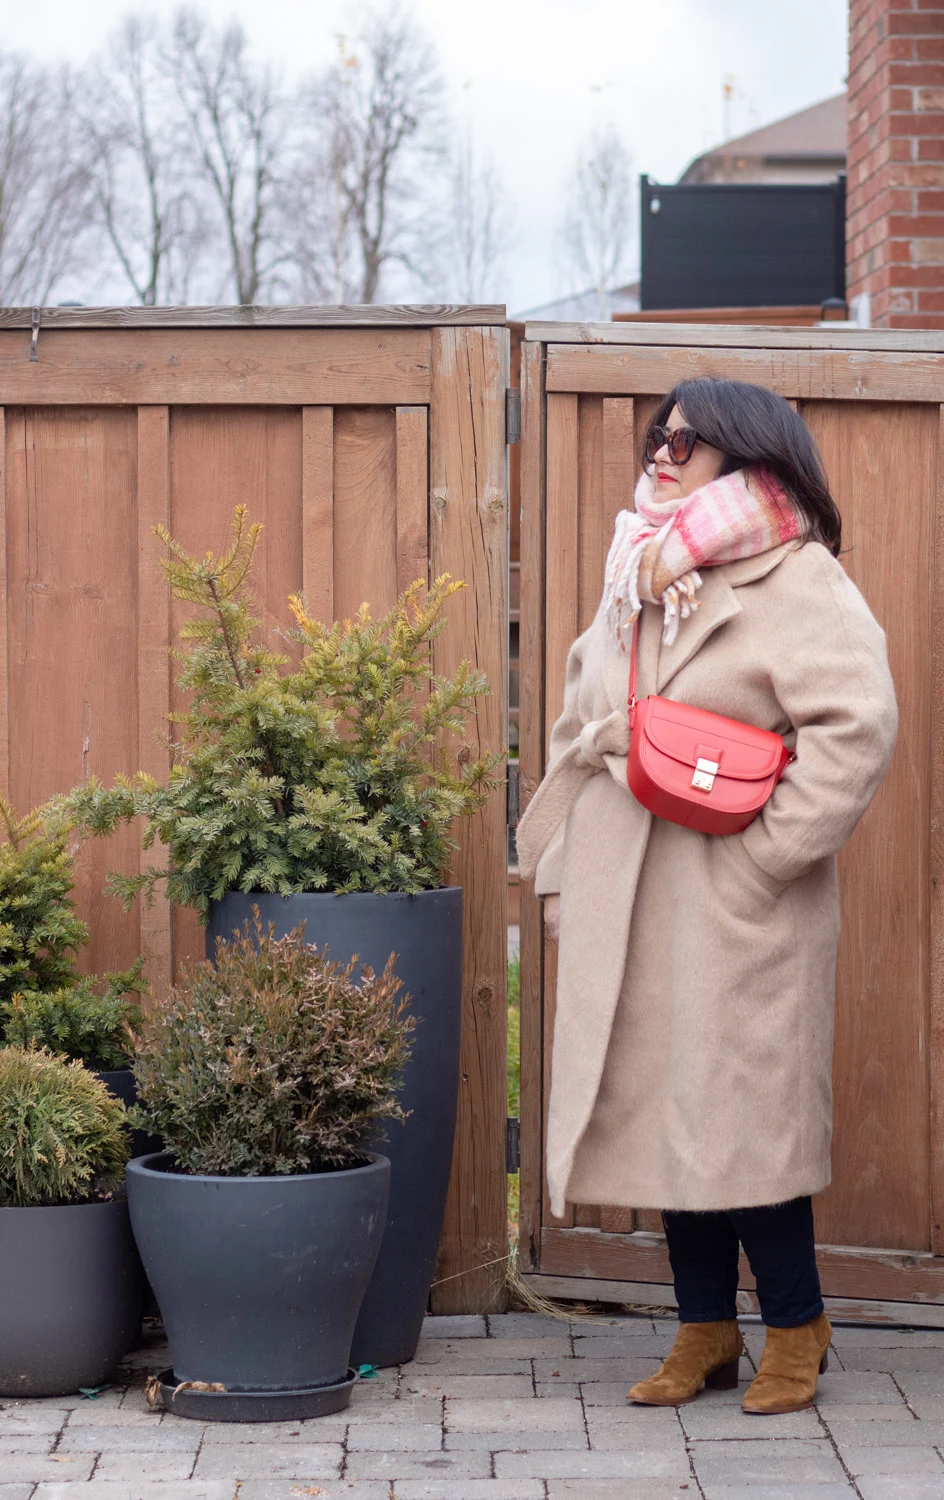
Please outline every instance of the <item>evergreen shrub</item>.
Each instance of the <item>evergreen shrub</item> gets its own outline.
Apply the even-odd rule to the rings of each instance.
[[[415,892],[444,885],[454,844],[449,834],[454,821],[482,806],[501,756],[474,757],[466,746],[447,748],[446,736],[460,734],[477,698],[488,690],[484,675],[463,662],[453,678],[431,677],[431,644],[443,628],[442,606],[462,584],[441,576],[428,591],[420,580],[405,591],[389,614],[375,621],[364,604],[356,619],[326,625],[309,617],[301,597],[289,599],[295,626],[285,634],[299,646],[295,659],[271,652],[261,638],[247,586],[260,529],[237,507],[231,547],[223,556],[190,557],[163,529],[158,532],[170,551],[164,565],[174,596],[194,608],[181,633],[179,684],[190,705],[175,716],[174,763],[166,787],[143,773],[118,779],[111,789],[93,781],[73,791],[65,807],[87,833],[107,834],[125,819],[144,818],[146,848],[158,841],[169,848],[168,866],[110,880],[127,905],[164,878],[170,900],[194,907],[205,921],[210,903],[229,892]]]
[[[143,990],[141,959],[127,971],[93,978],[74,974],[75,958],[89,940],[88,928],[75,912],[72,896],[74,877],[69,820],[50,804],[18,818],[8,803],[0,799],[0,934],[0,1042],[4,1045],[47,1047],[50,1051],[83,1061],[94,1070],[127,1068],[130,1060],[127,1023],[135,1019],[138,1011],[123,997]]]
[[[110,1195],[120,1183],[129,1153],[125,1108],[83,1064],[57,1058],[46,1051],[8,1047],[0,1051],[0,1207],[36,1207],[81,1203]]]
[[[131,1117],[135,1124],[162,1138],[178,1169],[191,1173],[228,1176],[298,1174],[358,1165],[379,1120],[404,1118],[395,1093],[410,1050],[414,1022],[393,972],[394,954],[381,975],[364,967],[359,981],[353,980],[354,960],[345,967],[328,960],[326,952],[304,943],[304,923],[280,940],[261,925],[257,909],[255,919],[229,940],[218,940],[214,960],[191,965],[162,1006],[140,1023],[135,1062],[139,1102]]]

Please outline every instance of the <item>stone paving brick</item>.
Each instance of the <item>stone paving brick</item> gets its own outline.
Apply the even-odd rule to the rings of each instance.
[[[496,1478],[522,1477],[567,1478],[643,1479],[658,1478],[689,1480],[689,1464],[685,1454],[672,1454],[650,1450],[569,1452],[543,1450],[526,1453],[510,1452],[496,1453],[494,1459]]]
[[[488,1341],[488,1353],[466,1357],[449,1352],[441,1358],[413,1362],[403,1367],[401,1382],[416,1384],[427,1378],[464,1375],[475,1376],[532,1376],[532,1360],[525,1357],[507,1357],[502,1353],[503,1341]]]
[[[830,1427],[834,1421],[841,1420],[850,1424],[874,1422],[878,1423],[897,1422],[913,1423],[916,1417],[900,1397],[897,1402],[888,1404],[873,1402],[859,1404],[817,1401],[816,1408],[825,1423]],[[938,1415],[944,1421],[944,1402]]]
[[[363,1422],[426,1423],[441,1420],[442,1400],[441,1395],[412,1394],[404,1393],[397,1398],[381,1403],[359,1401],[355,1391],[355,1398],[348,1409],[335,1418],[315,1419],[312,1426],[318,1426],[321,1421],[336,1420],[346,1420],[349,1425],[357,1425]]]
[[[574,1430],[583,1430],[583,1413],[579,1401],[571,1400],[537,1402],[533,1400],[486,1400],[446,1399],[445,1427],[447,1432],[499,1432],[506,1429],[516,1433]]]
[[[489,1336],[496,1339],[532,1338],[556,1338],[567,1337],[571,1331],[575,1332],[579,1326],[557,1318],[534,1313],[523,1312],[491,1315],[487,1319]]]
[[[95,1479],[135,1483],[145,1474],[150,1481],[188,1481],[193,1470],[197,1455],[198,1442],[196,1440],[191,1450],[155,1454],[151,1452],[102,1452],[94,1473]],[[182,1493],[189,1493],[189,1488]]]
[[[537,1383],[535,1393],[536,1397],[540,1399],[561,1399],[565,1397],[580,1397],[580,1386],[575,1382],[571,1382],[555,1379],[550,1380],[552,1381]],[[625,1390],[622,1386],[623,1397],[625,1400]]]
[[[173,1450],[194,1449],[198,1448],[202,1423],[180,1420],[169,1423],[156,1422],[150,1427],[138,1427],[109,1429],[80,1426],[70,1423],[63,1432],[58,1449],[61,1453],[107,1449],[112,1452],[145,1451],[156,1454]]]
[[[839,1448],[842,1459],[849,1471],[854,1477],[871,1474],[890,1475],[903,1474],[935,1474],[944,1483],[944,1464],[934,1448],[911,1446],[857,1447],[844,1445]]]
[[[901,1399],[900,1392],[889,1374],[877,1372],[845,1372],[830,1370],[818,1379],[817,1398],[824,1403],[837,1404],[861,1404],[865,1403],[892,1404]]]
[[[692,1479],[623,1479],[617,1496],[619,1500],[698,1500],[698,1488]],[[618,1500],[612,1486],[612,1479],[552,1479],[548,1483],[548,1500]]]
[[[944,1399],[944,1368],[934,1371],[902,1371],[896,1375],[896,1381],[908,1398],[917,1397],[923,1399]]]
[[[694,1480],[659,1479],[650,1477],[643,1479],[622,1479],[617,1496],[611,1479],[566,1479],[549,1481],[547,1490],[548,1500],[698,1500],[698,1491]]]
[[[130,1406],[98,1406],[97,1402],[86,1402],[84,1406],[60,1414],[61,1419],[67,1419],[69,1428],[133,1428],[158,1427],[162,1419],[160,1412],[149,1409],[143,1401],[140,1410]]]
[[[933,1476],[908,1475],[904,1476],[864,1476],[856,1483],[863,1500],[944,1500],[944,1483]]]
[[[443,1432],[441,1423],[411,1424],[402,1430],[390,1424],[377,1423],[353,1427],[349,1430],[348,1451],[410,1451],[441,1450]]]
[[[67,1411],[60,1409],[39,1407],[33,1403],[21,1406],[0,1408],[0,1436],[5,1437],[18,1433],[44,1433],[57,1434],[67,1419]]]
[[[737,1400],[724,1403],[699,1400],[679,1408],[679,1417],[686,1434],[693,1439],[811,1438],[818,1439],[824,1435],[814,1410],[769,1416],[761,1418],[744,1413],[740,1407],[740,1393]],[[902,1403],[901,1410],[907,1418],[908,1412]]]
[[[48,1432],[37,1434],[22,1432],[0,1435],[0,1472],[2,1472],[2,1456],[20,1453],[36,1453],[49,1454],[57,1440],[57,1434]]]
[[[548,1338],[516,1338],[459,1341],[445,1340],[422,1340],[418,1348],[414,1365],[440,1362],[449,1357],[457,1362],[528,1360],[534,1358],[554,1359],[571,1357],[571,1341],[565,1329],[560,1335]]]
[[[596,1408],[593,1413],[588,1413],[587,1428],[591,1449],[595,1451],[629,1450],[634,1451],[656,1450],[666,1452],[684,1452],[686,1444],[685,1435],[677,1420],[661,1423],[637,1423],[626,1420],[629,1414],[605,1408]],[[669,1413],[674,1419],[674,1410]]]
[[[854,1488],[851,1481],[816,1483],[730,1484],[703,1484],[704,1500],[856,1500]]]
[[[530,1373],[517,1375],[441,1374],[438,1367],[423,1366],[422,1371],[411,1373],[404,1372],[403,1389],[406,1394],[474,1398],[533,1399],[533,1385]]]
[[[928,1372],[940,1372],[943,1356],[940,1348],[875,1348],[865,1345],[848,1348],[841,1354],[843,1368],[848,1371]]]
[[[21,1484],[7,1484],[0,1482],[0,1500],[29,1500],[33,1492],[33,1485],[29,1483]],[[540,1491],[543,1497],[543,1485]]]
[[[197,1439],[193,1446],[203,1446],[227,1446],[235,1444],[266,1443],[277,1446],[307,1444],[321,1445],[328,1442],[343,1442],[349,1425],[345,1413],[296,1423],[212,1423],[204,1425],[191,1419],[165,1417],[164,1425],[172,1424],[176,1431],[196,1433]]]
[[[297,1500],[312,1496],[319,1500],[389,1500],[390,1484],[382,1480],[329,1480],[319,1479],[310,1484],[298,1481],[254,1479],[241,1483],[236,1500]],[[180,1496],[180,1500],[190,1500],[189,1486],[185,1494]],[[175,1495],[167,1500],[178,1500]]]
[[[61,1484],[53,1483],[40,1483],[31,1500],[180,1500],[184,1496],[189,1500],[235,1500],[235,1482],[230,1480],[205,1483],[189,1482],[184,1486],[172,1485],[158,1481],[143,1480],[133,1481],[102,1481],[95,1479],[89,1482]],[[0,1485],[0,1500],[18,1500],[18,1496],[7,1496],[5,1487]]]
[[[320,1445],[286,1445],[264,1444],[204,1446],[199,1455],[193,1477],[201,1480],[227,1478],[245,1479],[253,1477],[301,1479],[339,1478],[344,1451],[339,1443],[327,1443]]]
[[[551,1360],[539,1358],[534,1359],[534,1373],[536,1381],[545,1382],[557,1377],[570,1382],[625,1381],[629,1385],[654,1373],[658,1369],[660,1361],[656,1357],[632,1358],[619,1356],[611,1358],[561,1359]]]
[[[844,1345],[864,1345],[874,1349],[883,1348],[908,1347],[918,1348],[926,1347],[939,1349],[944,1359],[944,1330],[920,1329],[911,1330],[891,1327],[833,1326],[833,1344],[840,1348]]]
[[[944,1424],[919,1421],[897,1424],[891,1434],[885,1424],[856,1422],[848,1423],[841,1418],[835,1418],[829,1425],[830,1433],[841,1448],[846,1444],[862,1447],[874,1447],[888,1445],[907,1447],[935,1446],[944,1443]]]
[[[344,1477],[397,1480],[429,1478],[435,1480],[448,1479],[461,1480],[486,1478],[490,1476],[492,1459],[490,1453],[483,1451],[429,1453],[384,1452],[357,1452],[349,1455]]]
[[[505,1481],[490,1479],[467,1480],[422,1481],[412,1480],[398,1480],[394,1482],[393,1493],[396,1500],[544,1500],[544,1485],[541,1480],[527,1481]]]
[[[5,1482],[10,1483],[25,1480],[35,1482],[51,1480],[61,1483],[67,1480],[87,1480],[90,1476],[98,1454],[93,1452],[77,1453],[63,1455],[11,1455],[5,1458],[3,1464],[3,1475]]]
[[[701,1483],[756,1484],[789,1481],[801,1483],[841,1482],[845,1476],[828,1439],[806,1441],[788,1438],[763,1440],[695,1440],[690,1447],[696,1472]]]
[[[649,1358],[655,1363],[663,1361],[671,1347],[671,1340],[659,1335],[637,1335],[627,1337],[598,1336],[574,1339],[574,1356],[582,1359]]]
[[[423,1322],[422,1339],[439,1339],[484,1338],[489,1334],[486,1319],[483,1315],[435,1315],[426,1317]]]
[[[492,1452],[509,1450],[516,1451],[526,1450],[536,1443],[543,1449],[566,1450],[584,1450],[588,1448],[587,1436],[582,1428],[547,1432],[543,1431],[539,1434],[515,1432],[507,1429],[494,1432],[445,1432],[444,1446],[447,1451],[458,1451],[482,1449]]]
[[[632,1381],[622,1379],[606,1381],[591,1381],[579,1386],[585,1407],[602,1406],[610,1407],[615,1406],[630,1410],[631,1403],[627,1403],[627,1392]],[[546,1382],[545,1388],[549,1388]]]
[[[66,1396],[32,1398],[27,1401],[0,1401],[0,1411],[4,1416],[15,1410],[27,1409],[31,1411],[50,1410],[66,1411],[75,1408],[107,1406],[120,1407],[126,1391],[122,1386],[104,1391],[92,1401],[77,1394]]]

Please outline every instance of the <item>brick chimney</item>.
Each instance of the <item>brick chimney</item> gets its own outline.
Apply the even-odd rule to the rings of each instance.
[[[944,328],[944,0],[850,0],[850,58],[848,88],[847,299],[866,298],[872,326],[890,328]]]

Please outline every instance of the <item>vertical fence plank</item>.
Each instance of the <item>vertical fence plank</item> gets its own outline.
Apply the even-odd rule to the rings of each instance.
[[[944,405],[939,410],[937,468],[933,517],[933,548],[931,566],[930,653],[929,691],[930,711],[930,898],[929,983],[930,1003],[929,1036],[930,1110],[930,1218],[932,1254],[944,1256],[944,617],[942,613],[944,590]]]
[[[549,743],[551,729],[562,711],[567,652],[579,632],[579,556],[579,397],[571,394],[548,394],[546,398],[547,444],[546,477],[546,596],[549,603],[546,619],[545,692],[545,746]],[[544,1139],[550,1086],[550,1065],[556,994],[557,946],[547,939],[545,945],[544,1038]],[[572,1226],[574,1222],[573,1207],[568,1205],[561,1219],[551,1214],[546,1184],[542,1189],[542,1220],[545,1225]]]
[[[507,727],[507,630],[508,506],[504,395],[508,379],[509,342],[506,328],[439,328],[432,331],[432,391],[430,417],[431,560],[434,576],[446,571],[469,586],[450,601],[448,627],[434,645],[434,671],[450,675],[465,656],[487,673],[491,688],[466,731],[466,749],[472,756],[505,748]],[[507,1233],[505,1165],[507,950],[506,814],[504,791],[498,787],[483,809],[458,830],[459,844],[451,876],[465,892],[463,1002],[460,1089],[455,1152],[432,1304],[437,1313],[497,1310],[503,1306]]]
[[[428,471],[428,419],[426,407],[404,407],[396,408],[396,538],[398,591],[402,593],[410,584],[419,579],[429,582]]]
[[[169,409],[165,406],[140,406],[137,413],[138,629],[137,660],[138,717],[138,768],[164,782],[169,768],[169,753],[159,737],[168,733],[167,716],[170,710],[170,590],[159,564],[154,530],[157,525],[170,525]],[[172,979],[172,925],[169,905],[161,890],[150,906],[140,901],[140,941],[148,978],[158,1000],[165,992]],[[166,866],[166,850],[159,844],[148,850],[141,849],[141,865]]]
[[[545,553],[545,416],[543,344],[523,342],[521,364],[522,429],[520,460],[521,527],[520,634],[520,699],[519,762],[521,812],[525,810],[543,776],[545,753],[544,713]],[[521,886],[520,939],[520,1194],[519,1268],[536,1270],[539,1262],[543,1168],[543,1068],[544,1034],[542,1006],[544,979],[542,910],[531,883]]]
[[[308,610],[312,618],[330,623],[334,616],[333,561],[334,542],[333,527],[333,408],[326,406],[302,407],[302,524],[303,546],[303,592]]]
[[[0,794],[7,800],[10,794],[9,775],[10,770],[9,715],[8,608],[6,504],[6,410],[0,406]]]

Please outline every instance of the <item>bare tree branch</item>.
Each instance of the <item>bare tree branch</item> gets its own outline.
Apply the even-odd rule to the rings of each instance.
[[[72,89],[68,73],[53,73],[14,53],[0,53],[0,303],[42,304],[67,266],[73,265],[88,224],[89,175],[72,130]]]
[[[470,129],[458,137],[451,159],[439,258],[442,269],[440,275],[444,299],[475,303],[484,302],[499,295],[499,286],[512,241],[512,230],[507,196],[494,162],[476,152]]]
[[[337,63],[310,86],[303,97],[311,140],[309,211],[320,254],[307,272],[361,302],[377,301],[385,271],[394,263],[415,272],[423,263],[424,215],[430,172],[438,171],[442,163],[442,85],[434,50],[398,2],[384,10],[365,10],[352,40],[341,38]]]
[[[631,156],[615,129],[610,126],[590,137],[579,154],[571,183],[561,234],[570,272],[590,283],[597,299],[597,315],[602,321],[606,316],[607,307],[606,294],[624,273],[635,222]]]
[[[79,107],[89,145],[97,219],[136,299],[144,305],[187,302],[190,283],[209,233],[191,175],[187,167],[177,100],[162,70],[159,36],[154,22],[128,16],[116,34],[104,59],[96,61],[85,74]]]
[[[282,168],[289,121],[289,103],[272,68],[255,66],[249,59],[245,32],[235,22],[221,31],[213,30],[196,10],[185,8],[176,14],[164,64],[177,91],[197,168],[219,211],[229,264],[229,283],[239,303],[250,304],[271,293],[286,257],[278,242],[277,226],[283,210]]]

